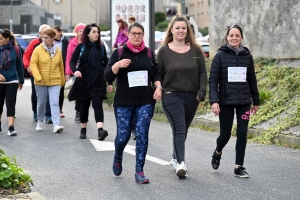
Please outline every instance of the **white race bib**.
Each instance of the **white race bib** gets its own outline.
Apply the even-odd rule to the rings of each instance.
[[[146,86],[148,86],[148,71],[142,70],[144,71],[140,71],[128,72],[128,79],[129,87]]]
[[[246,82],[247,72],[247,67],[228,67],[228,82]]]

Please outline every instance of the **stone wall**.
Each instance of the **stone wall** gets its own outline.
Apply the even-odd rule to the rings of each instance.
[[[225,27],[236,24],[241,26],[244,32],[244,39],[243,44],[250,49],[254,57],[262,56],[283,59],[295,59],[300,58],[300,50],[299,46],[300,36],[300,0],[290,0],[286,1],[278,0],[251,0],[247,1],[243,0],[210,0],[210,25],[209,29],[210,54],[212,58],[221,44],[225,44],[224,37],[226,33]]]

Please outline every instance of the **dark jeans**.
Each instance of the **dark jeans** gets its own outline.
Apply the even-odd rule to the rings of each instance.
[[[237,106],[231,105],[220,105],[220,112],[219,116],[220,126],[220,135],[217,139],[217,145],[216,150],[221,153],[223,149],[228,142],[231,136],[231,132],[234,118],[234,111],[236,111],[237,123],[237,129],[236,133],[237,137],[236,146],[236,159],[235,164],[239,165],[243,165],[247,140],[247,133],[248,125],[250,117],[250,105],[241,105]]]
[[[185,141],[187,137],[187,133],[196,112],[199,102],[197,99],[197,94],[190,92],[172,92],[170,93],[163,93],[162,98],[162,107],[167,118],[171,126],[173,134],[173,157],[176,158],[179,163],[185,160]]]
[[[11,83],[9,84],[0,84],[0,115],[2,115],[4,103],[4,99],[6,101],[7,115],[7,117],[14,117],[15,115],[15,109],[18,86],[18,83]]]
[[[32,91],[31,98],[32,108],[32,112],[33,110],[34,114],[37,114],[37,98],[34,82],[34,77],[32,76],[29,78],[31,79],[31,83],[32,87],[31,86]],[[46,104],[46,109],[45,116],[51,118],[51,110],[49,102],[49,96],[48,96]]]
[[[59,97],[59,101],[60,113],[62,113],[62,109],[64,100],[64,87],[65,86],[61,87]]]
[[[94,110],[94,114],[96,123],[100,122],[104,122],[104,114],[102,105],[103,99],[102,97],[98,96],[94,96],[86,99],[81,99],[80,117],[81,123],[85,123],[88,122],[89,108],[92,100],[92,105]]]

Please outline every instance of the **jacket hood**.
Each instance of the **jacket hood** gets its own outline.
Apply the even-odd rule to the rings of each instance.
[[[226,44],[222,46],[217,50],[220,51],[231,52],[235,54],[235,51],[231,49],[226,45],[228,44]],[[245,55],[250,54],[250,50],[246,47],[244,45],[244,48],[245,50],[241,52],[238,53],[241,55]]]

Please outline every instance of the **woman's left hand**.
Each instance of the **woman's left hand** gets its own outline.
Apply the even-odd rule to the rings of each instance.
[[[107,89],[108,93],[112,92],[113,88],[113,85],[108,85]]]
[[[257,105],[253,105],[251,109],[252,110],[250,110],[252,115],[255,115],[258,110],[259,106]]]
[[[153,98],[154,99],[158,101],[161,99],[162,95],[162,90],[158,87],[157,87],[154,93]]]
[[[18,84],[18,90],[21,90],[23,86],[23,84]]]
[[[5,82],[6,81],[5,77],[1,74],[0,75],[0,82]]]

